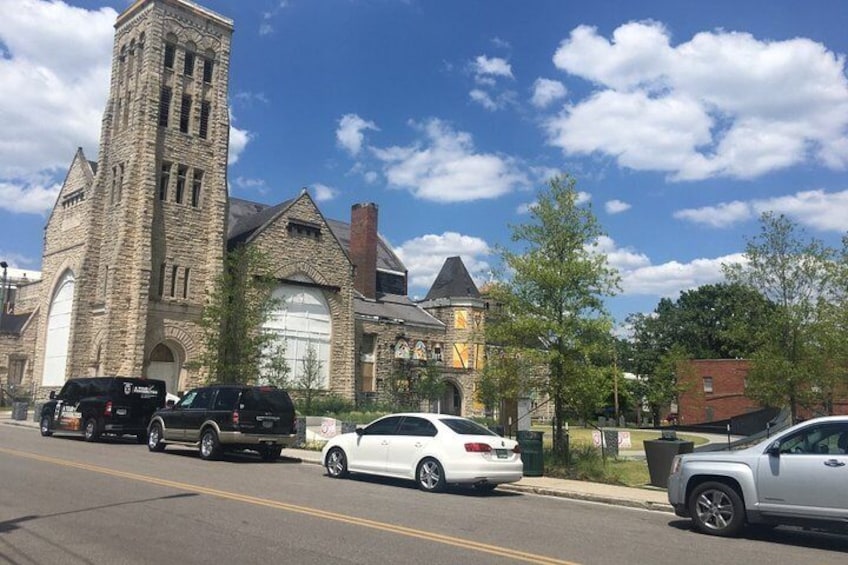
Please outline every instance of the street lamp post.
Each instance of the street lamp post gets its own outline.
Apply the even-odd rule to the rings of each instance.
[[[2,331],[2,321],[6,310],[7,292],[7,271],[8,265],[6,261],[0,262],[0,266],[3,270],[2,279],[2,286],[0,286],[0,296],[2,296],[2,299],[0,299],[0,331]]]

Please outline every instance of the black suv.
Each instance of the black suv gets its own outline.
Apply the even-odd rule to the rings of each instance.
[[[168,443],[199,447],[200,457],[206,460],[217,459],[224,451],[247,449],[257,451],[265,461],[272,461],[278,458],[283,447],[290,447],[296,441],[296,418],[294,406],[287,392],[271,386],[225,385],[214,385],[189,391],[174,405],[158,411],[153,415],[148,428],[148,449],[155,452],[162,451]]]
[[[50,401],[43,405],[40,416],[40,430],[42,436],[49,436],[56,432],[82,434],[86,441],[95,441],[102,435],[135,435],[139,443],[145,443],[147,426],[154,412],[165,405],[166,383],[160,380],[120,377],[70,378],[58,394],[51,390]]]

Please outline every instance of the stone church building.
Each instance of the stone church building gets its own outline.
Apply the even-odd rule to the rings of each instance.
[[[309,348],[319,355],[323,390],[356,401],[378,397],[393,372],[436,364],[447,386],[437,410],[461,415],[482,412],[473,395],[484,357],[484,301],[459,257],[449,257],[425,299],[417,304],[407,297],[407,269],[378,232],[378,205],[371,203],[354,204],[346,221],[326,218],[305,189],[288,201],[271,206],[227,196],[228,109],[228,71],[233,21],[186,0],[137,0],[116,19],[109,100],[103,116],[98,161],[90,161],[80,148],[73,158],[60,193],[45,226],[41,281],[17,287],[14,304],[6,305],[0,324],[0,382],[29,390],[35,398],[43,398],[73,376],[113,374],[164,379],[174,394],[203,382],[201,312],[223,266],[226,251],[239,245],[256,246],[273,262],[274,296],[284,300],[263,326],[286,344],[286,357],[295,374]]]

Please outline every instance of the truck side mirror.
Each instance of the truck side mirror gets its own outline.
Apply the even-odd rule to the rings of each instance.
[[[53,390],[52,389],[49,393],[49,399],[54,400],[56,396],[56,392]]]

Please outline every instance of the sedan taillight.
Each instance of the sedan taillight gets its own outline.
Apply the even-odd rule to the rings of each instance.
[[[111,401],[107,401],[104,407],[104,416],[111,416],[112,414],[112,403]]]
[[[466,452],[483,453],[489,453],[493,450],[490,445],[485,443],[467,443],[464,445]]]
[[[518,444],[516,444],[513,449],[513,453],[520,454],[521,452],[520,445]]]

